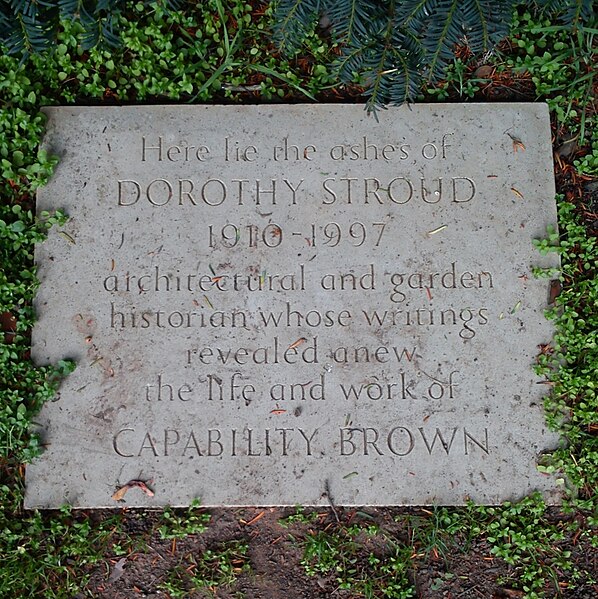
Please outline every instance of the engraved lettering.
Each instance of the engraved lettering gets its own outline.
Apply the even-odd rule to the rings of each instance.
[[[355,290],[359,289],[366,290],[376,290],[376,277],[374,264],[370,264],[365,274],[358,276],[353,273],[339,274],[327,274],[322,277],[321,282],[322,288],[326,290]]]
[[[118,180],[118,206],[131,206],[137,203],[140,198],[141,194],[141,188],[140,184],[136,181],[132,180]],[[125,183],[129,190],[125,195]],[[135,199],[131,201],[131,191]],[[135,191],[132,192],[131,185],[132,185]],[[126,200],[128,195],[128,201]]]
[[[225,139],[225,162],[234,161],[238,162],[242,161],[251,162],[255,161],[258,154],[258,150],[256,146],[250,145],[243,147],[240,146],[238,141],[230,140],[227,136]]]
[[[418,430],[424,442],[426,448],[429,454],[431,455],[437,440],[439,441],[446,454],[449,455],[451,450],[451,448],[457,432],[457,427],[454,427],[449,441],[445,440],[439,428],[435,429],[434,437],[433,437],[431,443],[428,439],[425,432],[423,427],[419,427]]]
[[[486,428],[483,429],[484,433],[484,442],[479,441],[475,438],[464,427],[463,431],[464,435],[464,451],[465,455],[469,455],[469,442],[480,448],[484,453],[489,454],[488,429]]]
[[[354,429],[348,428],[340,428],[340,456],[350,456],[354,454],[356,450],[356,446],[352,439],[353,439]],[[347,450],[347,444],[349,447]]]
[[[194,185],[192,181],[185,179],[180,179],[179,182],[179,205],[183,205],[183,199],[187,199],[192,205],[196,206],[197,202],[190,193],[194,191]],[[188,189],[184,189],[184,187],[188,187]]]
[[[177,146],[172,146],[168,148],[166,153],[168,160],[175,162],[177,161],[177,156],[182,153],[182,149]]]
[[[210,179],[204,183],[201,188],[201,197],[204,203],[210,206],[220,206],[226,200],[227,194],[227,188],[224,182],[218,179]]]
[[[312,455],[312,451],[311,444],[319,429],[315,429],[311,435],[309,436],[302,430],[304,429],[299,428],[298,430],[299,432],[303,437],[306,443],[306,453],[307,457]]]
[[[164,456],[169,456],[169,446],[174,446],[178,444],[180,440],[180,435],[178,431],[173,429],[164,429]]]
[[[256,205],[260,205],[261,199],[261,194],[267,194],[271,196],[271,204],[274,205],[276,204],[276,179],[271,179],[271,189],[261,189],[260,184],[260,180],[256,180],[256,202],[255,200]]]
[[[167,204],[173,196],[173,187],[169,181],[165,179],[155,179],[147,186],[146,193],[147,199],[153,206],[163,206]],[[155,194],[157,194],[161,201],[158,201]],[[154,190],[157,186],[157,191]]]
[[[292,193],[292,205],[296,205],[296,193],[304,181],[304,179],[301,179],[298,184],[294,187],[293,186],[287,179],[283,179],[283,181],[291,191]]]
[[[447,143],[447,137],[454,135],[454,133],[450,132],[450,133],[443,134],[441,143],[442,151],[442,158],[446,160],[446,149],[452,146],[450,145],[452,144]]]
[[[475,196],[477,191],[475,182],[471,179],[467,177],[452,177],[453,202],[458,203],[466,203],[471,201]],[[465,190],[469,185],[469,191]],[[468,197],[465,196],[469,193]],[[463,195],[458,198],[462,193]]]
[[[326,198],[322,200],[322,204],[331,204],[335,203],[337,199],[337,195],[333,189],[328,185],[328,183],[336,180],[333,178],[328,178],[323,181],[322,185],[325,192],[331,196],[330,198]]]
[[[415,446],[415,440],[410,430],[402,426],[395,427],[390,430],[387,437],[387,444],[389,449],[394,455],[403,456],[410,454],[413,450]],[[399,445],[400,441],[396,437],[400,436],[404,438],[406,434],[408,440],[408,444]],[[398,449],[399,446],[402,449]]]
[[[421,153],[424,158],[431,160],[437,157],[438,153],[438,149],[434,143],[427,143],[423,145]]]
[[[294,401],[298,400],[303,401],[309,399],[317,401],[325,400],[325,374],[320,374],[318,384],[311,381],[303,383],[287,384],[278,383],[273,385],[270,390],[270,396],[272,400],[283,402],[287,400]]]
[[[448,398],[454,399],[455,388],[458,386],[454,381],[454,377],[459,371],[452,371],[449,376],[447,381],[434,380],[430,385],[427,392],[429,397],[433,399],[442,399],[445,395],[447,388],[448,390]]]
[[[148,449],[152,452],[155,457],[158,457],[158,453],[154,442],[149,432],[147,432],[143,438],[142,444],[139,451],[138,456],[139,457],[142,455],[143,451]]]
[[[313,159],[312,154],[316,152],[316,147],[310,144],[305,146],[302,148],[293,144],[289,144],[288,136],[283,139],[282,145],[275,145],[273,148],[273,161],[298,161],[302,159],[310,161]]]
[[[369,445],[379,455],[383,455],[382,451],[378,448],[377,444],[379,437],[379,432],[374,428],[369,428],[367,427],[363,429],[363,451],[364,455],[369,455]]]
[[[113,437],[113,449],[119,456],[124,457],[134,457],[134,454],[130,454],[124,453],[121,450],[119,446],[119,439],[122,434],[128,432],[134,432],[134,429],[130,428],[125,428],[117,432]]]
[[[426,203],[433,204],[440,202],[442,198],[442,176],[436,180],[437,182],[437,189],[431,193],[426,187],[426,183],[425,179],[421,178],[421,194],[422,198]]]
[[[407,380],[406,372],[401,372],[396,375],[400,382],[398,383],[386,383],[370,382],[358,385],[339,383],[339,387],[345,399],[354,401],[362,399],[379,400],[383,398],[387,400],[398,399],[415,399],[416,397],[411,390],[414,384],[413,381]],[[338,349],[333,356],[335,363],[339,361]]]
[[[208,447],[207,456],[219,456],[223,454],[224,450],[223,444],[220,441],[222,434],[220,430],[216,429],[209,429],[208,432]]]
[[[179,162],[183,160],[188,163],[192,157],[199,161],[204,161],[206,157],[210,152],[209,148],[203,145],[197,146],[193,145],[175,144],[171,146],[164,147],[162,135],[158,137],[157,145],[152,146],[148,144],[145,136],[142,136],[142,142],[141,161],[146,162],[152,157],[159,162],[163,161],[165,153],[166,160],[173,162]]]
[[[162,161],[162,138],[160,135],[158,138],[158,146],[146,146],[146,140],[145,136],[142,136],[142,162],[147,161],[146,154],[148,150],[158,150],[158,161]]]
[[[226,399],[233,401],[239,399],[245,400],[246,404],[251,402],[257,389],[251,384],[239,384],[236,379],[242,377],[241,372],[235,372],[230,378],[228,382],[217,376],[212,374],[208,374],[208,401],[217,400],[222,401]]]
[[[375,178],[364,178],[365,190],[365,204],[369,203],[368,199],[371,193],[380,204],[384,203],[378,192],[380,188],[380,181]],[[371,185],[372,189],[369,189]]]
[[[403,177],[396,177],[388,183],[387,193],[389,198],[393,203],[398,204],[406,204],[413,198],[414,188],[411,182],[407,179]],[[394,188],[398,181],[407,184],[409,192],[406,196],[403,189],[402,195],[397,196],[396,193],[401,193]]]
[[[203,456],[196,438],[194,431],[191,431],[187,439],[182,455],[186,456],[187,452],[192,448],[198,456]]]
[[[191,400],[190,394],[194,391],[189,384],[185,383],[179,386],[175,389],[173,385],[163,382],[162,374],[159,374],[157,378],[157,384],[147,384],[145,397],[147,401],[163,401],[174,401],[175,397],[184,402]]]

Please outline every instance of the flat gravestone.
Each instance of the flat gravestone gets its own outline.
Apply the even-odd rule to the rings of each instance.
[[[49,108],[45,149],[61,157],[55,176],[38,197],[38,210],[64,209],[71,219],[36,250],[41,287],[36,304],[39,320],[34,331],[33,358],[42,365],[70,357],[78,366],[37,419],[46,451],[27,468],[26,507],[107,507],[120,505],[112,495],[131,481],[143,481],[154,496],[132,483],[123,500],[133,506],[186,505],[198,497],[204,505],[384,505],[498,503],[540,489],[551,502],[559,501],[555,480],[537,472],[538,455],[559,443],[544,423],[542,397],[548,388],[532,373],[535,357],[553,333],[545,317],[548,281],[532,276],[533,266],[559,267],[556,257],[542,257],[532,245],[556,221],[548,111],[541,104],[467,105],[394,107],[369,118],[360,106],[174,106]]]

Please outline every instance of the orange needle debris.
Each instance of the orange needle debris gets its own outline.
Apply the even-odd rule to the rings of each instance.
[[[288,350],[289,349],[293,349],[297,347],[307,341],[308,340],[304,337],[302,337],[289,346]]]
[[[256,516],[252,519],[250,521],[246,522],[246,526],[250,526],[265,516],[265,511],[262,511]]]

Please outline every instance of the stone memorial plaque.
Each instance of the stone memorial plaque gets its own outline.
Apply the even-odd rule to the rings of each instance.
[[[54,178],[38,195],[38,210],[64,209],[71,218],[36,249],[41,287],[36,303],[39,320],[34,331],[33,354],[40,365],[70,358],[78,365],[37,419],[46,451],[27,468],[27,507],[118,507],[113,494],[131,481],[144,481],[153,496],[134,484],[123,498],[129,506],[187,505],[196,497],[205,505],[392,505],[498,503],[540,489],[551,502],[559,502],[556,482],[536,470],[538,455],[559,442],[545,426],[542,398],[548,388],[532,372],[539,345],[549,342],[553,331],[542,314],[547,305],[548,283],[531,275],[533,266],[559,267],[556,256],[542,257],[532,245],[556,219],[548,110],[539,104],[408,106],[380,111],[377,121],[357,105],[73,107],[49,108],[45,149],[61,157]]]

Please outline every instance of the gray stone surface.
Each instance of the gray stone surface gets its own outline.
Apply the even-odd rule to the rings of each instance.
[[[469,105],[414,105],[381,111],[377,122],[358,106],[186,106],[49,108],[45,148],[61,157],[55,176],[38,197],[39,210],[62,208],[71,216],[66,226],[55,228],[36,253],[41,281],[33,351],[39,364],[71,357],[79,365],[38,419],[47,451],[27,469],[27,507],[118,506],[112,494],[131,480],[144,480],[154,497],[133,486],[123,498],[129,506],[185,505],[197,497],[206,505],[461,504],[469,498],[489,505],[541,489],[549,501],[559,502],[557,481],[536,471],[538,454],[559,442],[545,427],[541,399],[547,389],[532,372],[539,345],[549,341],[553,332],[544,317],[548,283],[531,275],[533,265],[558,267],[556,257],[540,257],[531,243],[556,221],[548,112],[545,104]]]

